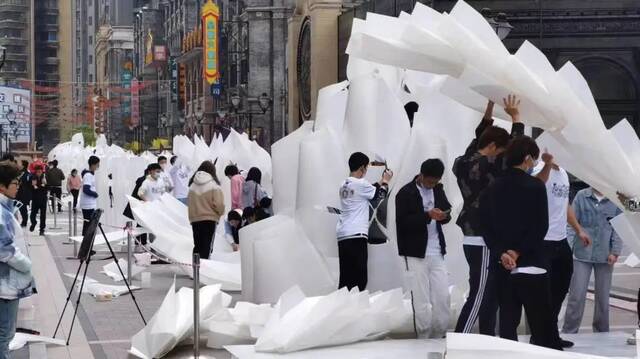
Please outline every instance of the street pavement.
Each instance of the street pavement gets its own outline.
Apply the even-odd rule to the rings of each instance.
[[[91,295],[85,294],[81,298],[77,322],[69,348],[45,347],[41,344],[32,344],[14,353],[14,358],[43,358],[41,353],[46,350],[47,358],[74,358],[118,359],[131,357],[127,352],[130,347],[130,338],[144,327],[130,295],[126,294],[107,302],[98,302]],[[46,239],[31,233],[28,239],[31,254],[39,269],[34,271],[39,289],[48,289],[47,293],[40,293],[32,311],[20,311],[19,325],[42,331],[44,335],[52,335],[52,331],[73,279],[65,277],[65,273],[75,274],[78,264],[77,260],[68,258],[73,254],[73,246],[66,244],[69,224],[68,215],[65,211],[57,219],[58,229],[47,229]],[[614,273],[614,294],[618,299],[612,300],[611,315],[611,331],[622,331],[631,333],[637,326],[637,315],[635,311],[635,299],[640,281],[640,269],[628,267],[618,264]],[[160,305],[175,278],[177,290],[184,286],[191,287],[193,282],[185,274],[176,274],[172,264],[151,265],[147,268],[151,275],[151,287],[134,292],[136,298],[146,319],[150,319]],[[123,282],[117,283],[99,271],[112,260],[93,260],[89,265],[88,276],[105,284],[123,285]],[[581,330],[584,334],[591,332],[593,302],[588,299]],[[213,350],[205,347],[203,339],[200,351],[204,357],[214,356],[219,359],[232,357],[225,351]],[[175,349],[167,358],[187,358],[193,355],[191,346],[187,345]],[[55,302],[55,313],[44,313],[44,307],[51,301]],[[74,301],[66,311],[70,312],[75,305],[76,291],[73,291]],[[99,252],[94,258],[105,258],[107,253]],[[236,302],[240,297],[240,293],[230,293]],[[53,228],[53,220],[49,212],[48,226]],[[120,252],[116,256],[126,259],[126,253]],[[133,285],[142,285],[138,280],[133,280]],[[120,248],[116,245],[114,249],[118,252]],[[90,348],[90,354],[85,351]],[[67,315],[67,322],[71,318]]]

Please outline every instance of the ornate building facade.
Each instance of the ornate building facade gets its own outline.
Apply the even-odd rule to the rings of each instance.
[[[611,126],[624,117],[640,132],[640,104],[638,92],[640,88],[640,9],[636,0],[600,1],[567,0],[478,0],[467,2],[477,9],[489,8],[495,12],[505,12],[513,29],[504,44],[513,52],[527,39],[542,50],[557,69],[571,60],[587,79],[607,127]],[[318,90],[324,85],[345,79],[348,56],[345,52],[354,18],[364,18],[368,11],[396,17],[402,11],[410,12],[415,4],[415,0],[372,0],[355,5],[330,3],[326,1],[302,0],[298,4],[294,18],[290,22],[289,37],[290,67],[289,71],[290,113],[290,129],[295,128],[302,120],[310,118],[313,110]],[[456,4],[454,0],[421,1],[440,11],[448,11]],[[306,41],[305,27],[300,25],[302,19],[310,19],[310,50]],[[316,39],[323,36],[335,36],[337,47],[334,53],[328,40],[323,42]],[[319,19],[308,15],[319,9],[325,16]],[[303,77],[297,75],[295,66],[303,72]],[[324,52],[319,59],[315,57],[319,51]],[[308,96],[309,100],[300,100],[300,96]],[[334,18],[330,16],[341,10]],[[309,54],[312,64],[308,64]]]

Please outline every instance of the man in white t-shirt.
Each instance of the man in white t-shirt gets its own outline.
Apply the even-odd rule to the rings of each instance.
[[[343,183],[339,191],[341,202],[341,211],[337,225],[337,238],[338,242],[340,275],[339,288],[346,287],[350,289],[357,286],[361,292],[367,287],[367,261],[368,257],[367,244],[369,225],[369,201],[375,197],[378,190],[383,187],[388,189],[388,184],[392,177],[391,171],[385,170],[381,179],[375,186],[364,179],[369,165],[369,158],[361,152],[354,152],[349,159],[350,176]]]
[[[549,220],[549,227],[544,240],[544,249],[546,253],[547,264],[545,268],[549,275],[554,323],[557,327],[557,320],[564,300],[568,292],[573,272],[573,259],[572,250],[567,240],[567,224],[572,226],[580,239],[585,245],[589,245],[590,239],[588,235],[578,222],[572,208],[569,204],[569,198],[570,186],[568,174],[565,170],[554,163],[552,154],[542,153],[541,160],[534,168],[532,174],[545,183],[547,195]],[[561,339],[561,347],[566,348],[572,347],[574,343]]]
[[[165,188],[163,193],[172,193],[174,185],[169,173],[170,170],[167,162],[167,158],[164,156],[159,156],[157,161],[160,166],[161,170],[159,179]]]
[[[173,193],[174,197],[186,205],[187,205],[187,201],[189,184],[189,178],[190,176],[189,169],[181,163],[176,164],[177,156],[173,156],[170,161],[172,167],[169,171],[170,176],[173,183]]]
[[[448,273],[445,262],[446,246],[442,225],[449,223],[451,206],[440,181],[444,173],[444,163],[438,159],[429,159],[422,163],[419,175],[399,190],[396,196],[396,224],[398,251],[403,260],[407,276],[406,287],[411,291],[412,305],[415,315],[418,338],[443,338],[446,333],[450,319],[450,303]]]
[[[82,179],[83,186],[79,203],[83,216],[83,222],[82,235],[84,236],[88,227],[88,223],[97,207],[97,201],[98,195],[96,187],[95,172],[99,167],[100,163],[99,157],[91,156],[88,161],[89,169],[84,171],[83,170]]]
[[[142,184],[138,192],[138,196],[145,202],[149,202],[157,200],[165,193],[166,187],[164,183],[160,178],[162,170],[159,164],[153,163],[148,166],[148,170],[149,174]]]

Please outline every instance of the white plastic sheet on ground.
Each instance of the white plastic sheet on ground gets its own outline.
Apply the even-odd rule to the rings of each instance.
[[[113,261],[103,267],[103,273],[108,276],[116,282],[123,281],[123,278],[115,262]],[[131,274],[132,278],[143,272],[146,268],[138,266],[134,263],[131,269]],[[128,272],[128,262],[122,258],[118,260],[118,264],[119,264],[123,274],[126,276]]]
[[[205,329],[209,330],[208,337],[207,346],[213,348],[220,349],[227,345],[245,344],[254,343],[256,339],[261,333],[264,326],[267,322],[273,310],[270,304],[263,304],[259,305],[246,302],[237,302],[234,308],[225,309],[220,311],[205,324]]]
[[[66,346],[66,341],[62,339],[58,339],[37,335],[23,333],[17,332],[14,337],[9,344],[9,350],[14,351],[20,349],[29,343],[40,342],[47,344],[51,344],[61,346]]]
[[[183,287],[176,293],[175,288],[175,279],[158,310],[144,328],[132,337],[130,353],[138,358],[161,358],[171,351],[177,344],[193,334],[194,309],[193,304],[193,292],[191,288]],[[219,285],[211,285],[200,288],[200,321],[202,326],[230,304],[231,298],[228,294],[221,292]]]
[[[81,293],[87,293],[95,297],[106,295],[110,295],[114,298],[118,297],[121,295],[129,293],[126,285],[112,285],[104,284],[90,277],[86,277],[84,285]],[[81,285],[82,280],[82,276],[80,275],[77,280],[76,285],[76,290],[79,290]],[[132,291],[139,290],[140,287],[130,285],[129,287]],[[74,278],[76,275],[69,273],[65,273],[64,275],[70,278]]]
[[[451,359],[509,359],[513,358],[526,359],[604,359],[605,357],[583,354],[572,352],[564,352],[552,349],[545,348],[527,343],[509,340],[496,337],[474,334],[447,333],[446,344],[446,358]]]

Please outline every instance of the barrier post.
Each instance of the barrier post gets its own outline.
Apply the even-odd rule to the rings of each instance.
[[[193,280],[194,312],[194,358],[199,358],[199,341],[200,337],[199,318],[199,274],[200,258],[198,253],[194,253],[192,262],[193,272]]]
[[[73,214],[74,218],[73,219],[73,236],[77,236],[77,209]],[[73,244],[74,245],[74,249],[73,253],[74,257],[77,257],[78,248],[77,247],[77,243],[75,240]]]
[[[133,243],[132,232],[133,225],[132,221],[127,221],[126,223],[127,237],[127,262],[128,260],[127,269],[127,279],[130,284],[132,280],[133,252]]]
[[[73,237],[72,218],[72,201],[69,201],[68,204],[68,239],[66,243],[69,244],[70,244],[74,241],[71,240],[72,235]]]
[[[52,195],[53,214],[54,220],[54,226],[50,228],[53,229],[60,229],[57,224],[57,206],[58,202],[57,201],[57,197],[54,195]]]

